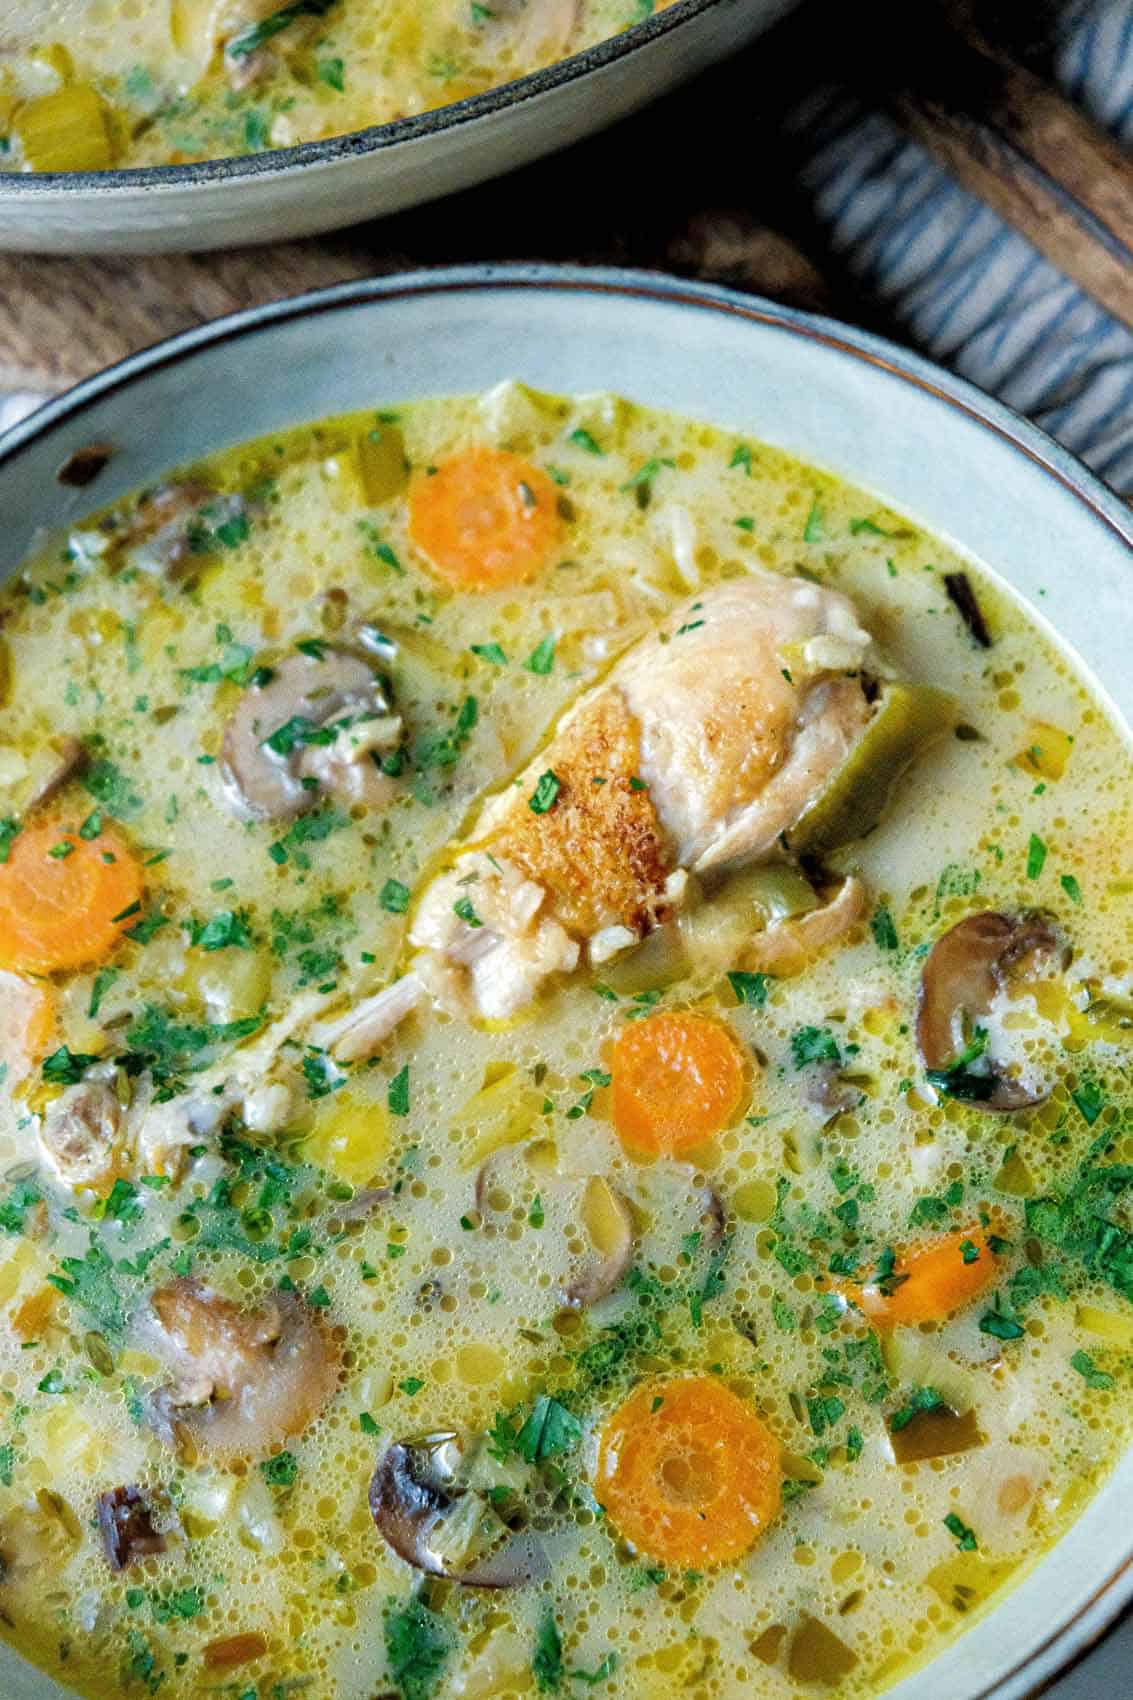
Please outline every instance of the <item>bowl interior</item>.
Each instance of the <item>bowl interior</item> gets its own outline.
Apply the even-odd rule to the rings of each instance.
[[[634,274],[477,268],[358,284],[229,320],[134,358],[42,410],[0,443],[0,575],[14,570],[40,537],[202,453],[320,415],[490,387],[506,376],[557,391],[615,391],[774,443],[865,487],[980,561],[1069,650],[1124,729],[1133,721],[1133,683],[1126,657],[1133,524],[1122,505],[1057,446],[964,384],[876,339],[738,295]],[[1021,1700],[1088,1644],[1133,1596],[1133,1542],[1127,1508],[1133,1498],[1133,1452],[1069,1533],[997,1609],[923,1671],[892,1690],[894,1700]],[[111,442],[118,451],[92,489],[77,492],[58,483],[55,472],[74,450],[93,441]],[[12,1700],[43,1700],[56,1690],[0,1650],[0,1685]]]

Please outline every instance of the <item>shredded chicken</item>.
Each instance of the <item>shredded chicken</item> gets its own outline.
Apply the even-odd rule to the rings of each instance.
[[[102,1192],[113,1179],[121,1156],[124,1119],[122,1106],[112,1086],[105,1081],[87,1080],[67,1088],[47,1110],[39,1131],[39,1144],[46,1162],[64,1184],[75,1189],[87,1187]]]

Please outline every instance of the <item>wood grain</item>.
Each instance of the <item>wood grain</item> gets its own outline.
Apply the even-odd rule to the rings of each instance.
[[[920,21],[917,52],[880,95],[901,123],[970,190],[975,193],[1117,319],[1133,329],[1133,165],[1116,143],[1032,70],[989,46],[971,20],[971,5],[955,6],[934,20],[931,11]]]
[[[55,393],[98,369],[172,334],[232,312],[343,281],[386,274],[420,263],[436,263],[435,256],[393,251],[359,238],[353,243],[314,242],[196,257],[161,256],[138,259],[60,259],[18,255],[0,256],[0,389]],[[798,305],[823,307],[828,297],[819,272],[791,241],[735,210],[696,215],[650,263],[667,263],[686,274],[749,288]]]
[[[143,259],[60,259],[18,255],[0,256],[0,388],[55,392],[100,368],[176,332],[237,310],[383,269],[373,256],[344,246],[297,245],[195,258],[166,256]]]

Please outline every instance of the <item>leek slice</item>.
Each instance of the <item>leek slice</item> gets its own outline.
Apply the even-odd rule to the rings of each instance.
[[[957,717],[956,702],[945,692],[931,688],[896,682],[884,684],[873,718],[823,792],[805,810],[786,837],[794,854],[821,855],[864,836],[878,825],[890,801],[895,784],[927,742],[953,728]]]
[[[104,104],[94,88],[88,83],[76,83],[26,104],[17,113],[14,129],[27,164],[35,171],[46,172],[104,171],[113,164],[111,141]]]

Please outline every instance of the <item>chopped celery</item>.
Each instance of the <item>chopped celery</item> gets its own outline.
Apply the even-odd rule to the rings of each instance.
[[[14,127],[28,165],[34,170],[44,172],[100,171],[112,166],[112,151],[105,106],[91,84],[77,83],[24,105],[18,112]]]

